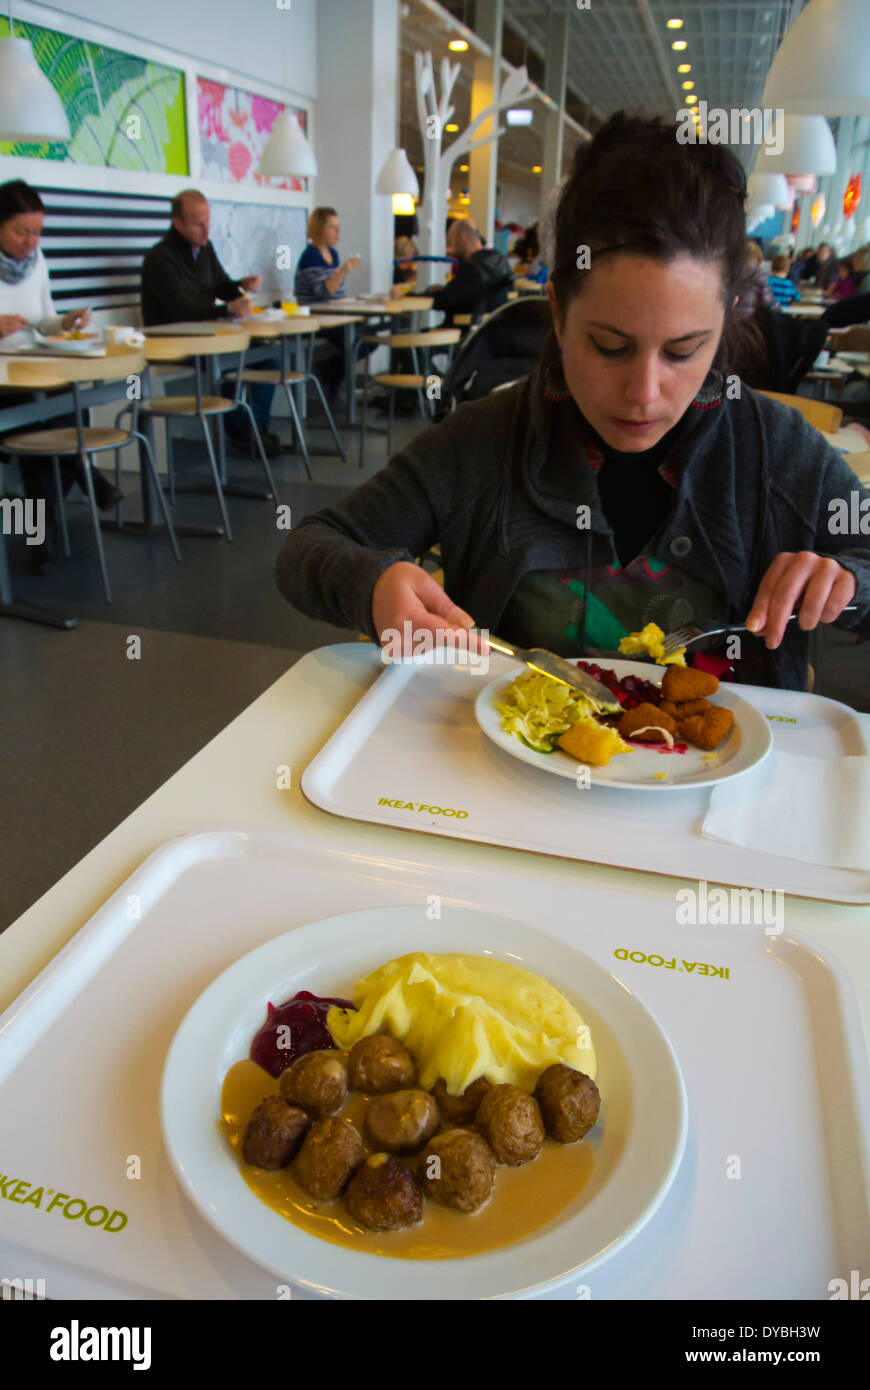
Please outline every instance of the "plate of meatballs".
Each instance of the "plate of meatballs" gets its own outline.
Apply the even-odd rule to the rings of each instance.
[[[243,956],[208,987],[183,1019],[166,1058],[161,1094],[163,1139],[178,1182],[199,1211],[230,1243],[282,1280],[333,1297],[404,1299],[532,1297],[577,1279],[621,1247],[652,1218],[679,1169],[688,1128],[685,1087],[671,1044],[651,1014],[608,970],[565,943],[513,919],[469,908],[448,908],[444,921],[428,921],[421,906],[358,911],[297,928]]]

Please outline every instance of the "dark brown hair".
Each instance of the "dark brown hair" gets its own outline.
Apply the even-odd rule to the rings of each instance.
[[[0,184],[0,225],[18,215],[45,211],[45,207],[37,191],[22,180],[15,180]]]
[[[622,111],[613,115],[590,142],[579,146],[557,209],[553,282],[560,321],[564,319],[569,304],[581,290],[589,270],[578,268],[579,247],[589,246],[591,267],[604,255],[633,253],[668,262],[681,254],[721,266],[725,326],[713,365],[723,371],[738,352],[745,331],[732,307],[733,297],[746,291],[747,273],[745,214],[746,177],[738,160],[724,145],[678,143],[677,126],[662,119],[631,117]]]

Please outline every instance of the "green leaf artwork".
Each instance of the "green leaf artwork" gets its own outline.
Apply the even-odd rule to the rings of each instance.
[[[15,20],[15,36],[30,39],[38,66],[59,93],[69,121],[72,137],[69,143],[0,142],[0,155],[13,155],[146,172],[187,175],[189,168],[186,132],[184,78],[181,71],[62,33]],[[0,18],[0,37],[9,36],[9,22]]]

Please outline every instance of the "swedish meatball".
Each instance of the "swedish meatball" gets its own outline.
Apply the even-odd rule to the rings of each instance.
[[[539,1105],[532,1095],[511,1084],[501,1084],[491,1088],[483,1098],[477,1112],[476,1121],[499,1163],[515,1166],[530,1161],[541,1151],[546,1135]]]
[[[326,1118],[315,1123],[309,1131],[293,1164],[293,1177],[310,1195],[323,1200],[335,1200],[342,1192],[354,1171],[364,1159],[365,1153],[361,1137],[356,1128],[346,1120],[335,1118]]]
[[[391,1154],[380,1152],[370,1156],[351,1179],[346,1196],[347,1213],[367,1227],[375,1231],[400,1229],[422,1221],[423,1209],[422,1191],[412,1173]]]
[[[300,1058],[280,1075],[279,1086],[281,1097],[290,1104],[297,1105],[319,1117],[333,1114],[340,1108],[347,1094],[347,1060],[345,1054],[335,1049],[325,1049],[308,1053]]]
[[[368,1107],[365,1118],[365,1132],[376,1148],[392,1153],[411,1153],[422,1147],[437,1129],[439,1122],[438,1106],[430,1094],[421,1090],[405,1089],[377,1098]]]
[[[278,1096],[271,1096],[264,1099],[251,1114],[244,1135],[242,1145],[242,1155],[246,1163],[270,1170],[283,1168],[290,1163],[311,1123],[310,1118],[303,1110],[289,1105]]]
[[[476,1211],[489,1198],[495,1179],[496,1163],[492,1152],[482,1137],[469,1130],[454,1127],[432,1138],[423,1154],[420,1171],[423,1177],[425,1194],[441,1204],[466,1212]]]
[[[381,1094],[412,1086],[416,1078],[415,1064],[411,1055],[400,1041],[387,1035],[376,1034],[358,1039],[351,1050],[348,1065],[349,1088],[372,1094]]]
[[[491,1087],[489,1080],[482,1075],[469,1085],[461,1095],[453,1095],[447,1091],[446,1083],[442,1077],[438,1079],[432,1089],[432,1094],[436,1100],[443,1120],[448,1124],[459,1125],[471,1123],[474,1119],[482,1098]]]
[[[539,1077],[534,1094],[540,1106],[547,1133],[561,1144],[572,1143],[583,1137],[596,1123],[600,1106],[600,1096],[595,1082],[587,1075],[565,1064],[557,1063],[546,1068]]]

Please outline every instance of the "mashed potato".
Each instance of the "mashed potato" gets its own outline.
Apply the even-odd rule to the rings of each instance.
[[[627,656],[643,654],[648,655],[658,664],[672,664],[685,666],[685,648],[680,649],[672,655],[665,657],[664,652],[665,633],[655,623],[649,623],[640,632],[630,634],[619,642],[619,652]]]
[[[543,979],[520,967],[484,956],[412,953],[390,961],[358,982],[353,998],[357,1013],[334,1006],[327,1015],[327,1025],[338,1047],[349,1049],[360,1037],[384,1032],[402,1041],[416,1060],[420,1085],[427,1090],[442,1076],[450,1093],[457,1095],[481,1075],[496,1083],[510,1083],[531,1092],[542,1070],[559,1060],[595,1078],[597,1066],[589,1032],[582,1018],[563,995]]]

